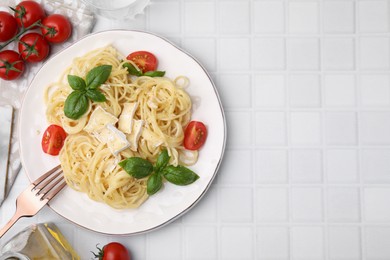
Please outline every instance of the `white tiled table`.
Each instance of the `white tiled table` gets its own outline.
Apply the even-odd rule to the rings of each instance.
[[[46,208],[33,218],[21,220],[9,235],[30,223],[52,221],[60,227],[83,259],[90,259],[96,244],[103,244],[116,240],[126,244],[136,259],[211,259],[318,260],[322,259],[341,260],[390,260],[390,5],[388,0],[155,0],[145,13],[134,21],[123,23],[99,19],[94,31],[118,28],[145,30],[164,36],[199,59],[211,74],[218,88],[226,113],[229,137],[223,164],[210,190],[198,205],[183,217],[157,231],[141,235],[126,237],[114,237],[97,234],[71,224]],[[20,175],[10,197],[1,210],[1,224],[13,214],[15,196],[27,185],[27,177]]]

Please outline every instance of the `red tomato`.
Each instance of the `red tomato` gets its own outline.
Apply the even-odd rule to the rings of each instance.
[[[101,249],[97,247],[99,251],[98,254],[93,253],[95,257],[101,260],[131,260],[130,254],[129,253],[126,247],[121,244],[117,242],[111,242],[106,245]]]
[[[24,72],[25,66],[24,62],[18,53],[12,50],[6,50],[0,52],[0,77],[3,79],[8,80],[12,80],[17,78]]]
[[[55,125],[50,125],[45,131],[43,135],[41,144],[44,152],[51,155],[58,155],[60,151],[63,146],[65,139],[67,135],[63,128],[61,126]]]
[[[26,28],[30,26],[36,22],[43,19],[46,15],[44,10],[40,4],[34,1],[21,1],[13,10],[15,11],[14,16],[19,26],[22,27]],[[37,29],[37,26],[32,27]]]
[[[43,19],[42,24],[41,31],[44,36],[46,40],[52,43],[61,43],[67,40],[70,36],[72,31],[72,27],[70,22],[67,17],[64,16],[59,14],[52,14]]]
[[[201,122],[195,121],[191,121],[187,126],[185,130],[184,139],[184,147],[189,150],[197,150],[205,143],[207,136],[207,129],[205,125]]]
[[[19,51],[23,59],[30,62],[38,62],[44,60],[48,55],[50,50],[50,46],[49,44],[41,34],[32,32],[34,33],[30,33],[23,35],[23,37],[19,40],[18,47]]]
[[[2,11],[0,11],[0,42],[4,42],[9,40],[11,39],[17,34],[18,30],[18,26],[16,20],[10,13]]]
[[[134,62],[139,68],[142,72],[152,71],[156,70],[158,63],[158,61],[154,54],[151,53],[146,51],[137,51],[132,53],[127,56],[127,60],[130,60]]]

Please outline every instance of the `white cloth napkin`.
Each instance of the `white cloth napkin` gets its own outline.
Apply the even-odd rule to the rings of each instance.
[[[7,81],[0,79],[0,105],[6,104],[13,105],[14,111],[13,132],[11,142],[11,150],[10,159],[11,167],[8,173],[7,195],[20,169],[19,144],[17,139],[18,125],[18,113],[22,103],[22,98],[30,83],[39,69],[43,65],[43,61],[35,64],[27,63],[25,72],[19,79],[11,81]],[[59,13],[68,17],[72,24],[72,34],[69,40],[61,44],[51,44],[51,52],[49,56],[63,49],[77,40],[90,33],[93,27],[95,21],[93,15],[84,4],[77,0],[37,0],[44,8],[47,15],[55,13]],[[1,0],[0,5],[0,11],[6,11],[14,14],[9,7],[14,7],[22,0]],[[17,50],[16,46],[13,42],[4,49],[10,49]]]

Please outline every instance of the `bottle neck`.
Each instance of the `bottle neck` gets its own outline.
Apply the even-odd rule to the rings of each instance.
[[[5,254],[0,256],[0,260],[29,260],[31,259],[27,256],[23,254],[15,252],[8,252]]]

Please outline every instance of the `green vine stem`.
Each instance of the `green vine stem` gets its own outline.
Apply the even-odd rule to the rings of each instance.
[[[37,21],[29,26],[25,28],[23,26],[21,29],[14,37],[7,41],[3,44],[0,45],[0,50],[1,50],[11,43],[17,39],[27,31],[31,29],[36,26],[37,26],[41,27],[42,25],[40,20]]]

